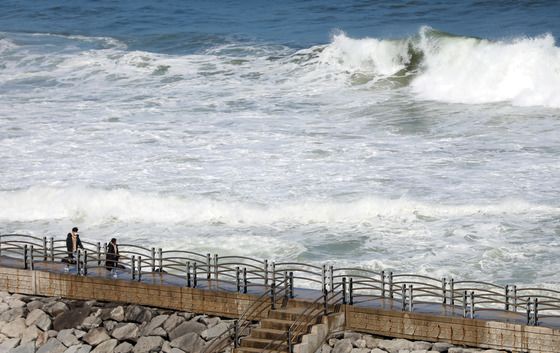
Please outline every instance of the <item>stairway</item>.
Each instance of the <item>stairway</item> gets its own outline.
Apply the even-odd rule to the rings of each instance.
[[[274,310],[270,310],[267,319],[263,319],[260,323],[260,327],[253,329],[250,335],[241,339],[240,347],[235,349],[235,353],[251,353],[262,352],[264,348],[274,346],[276,350],[266,350],[267,353],[288,353],[287,336],[287,331],[305,309],[305,307],[300,307],[296,306]],[[308,328],[313,325],[310,323]]]

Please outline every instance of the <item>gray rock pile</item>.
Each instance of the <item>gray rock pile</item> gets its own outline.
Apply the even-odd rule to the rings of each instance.
[[[404,339],[386,339],[375,337],[370,335],[351,332],[346,332],[328,340],[316,353],[507,353],[506,351],[498,350],[490,350],[467,348],[457,347],[447,343],[433,343],[421,341],[411,341]]]
[[[113,303],[104,303],[93,301],[78,301],[55,298],[25,296],[0,292],[0,353],[8,352],[13,353],[144,353],[154,352],[175,353],[199,353],[209,341],[223,333],[234,323],[230,320],[223,320],[217,317],[145,307],[137,305],[121,305]]]

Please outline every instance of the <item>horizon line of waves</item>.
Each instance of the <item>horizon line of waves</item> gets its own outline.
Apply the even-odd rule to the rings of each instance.
[[[274,202],[265,205],[247,202],[231,201],[219,201],[202,197],[194,197],[190,198],[119,189],[105,190],[82,187],[56,188],[51,187],[33,187],[24,190],[0,192],[0,208],[4,210],[0,216],[3,221],[27,221],[67,219],[94,224],[110,222],[173,223],[198,224],[224,224],[234,226],[286,224],[358,224],[376,222],[381,219],[430,222],[445,219],[472,216],[534,214],[541,216],[560,214],[560,208],[547,205],[536,205],[523,200],[502,200],[492,204],[482,205],[464,205],[436,204],[413,200],[370,197],[345,202],[334,200],[323,201],[303,199]]]

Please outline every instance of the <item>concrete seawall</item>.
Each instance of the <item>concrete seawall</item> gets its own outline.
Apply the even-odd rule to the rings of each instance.
[[[230,318],[236,318],[258,298],[254,295],[223,291],[183,287],[161,283],[145,283],[121,279],[111,279],[88,276],[79,276],[63,273],[0,267],[0,291],[43,296],[57,296],[72,299],[106,301],[128,303],[200,313]],[[560,330],[551,328],[465,318],[439,316],[430,314],[342,305],[341,309],[345,314],[345,329],[384,336],[419,340],[448,342],[453,344],[492,349],[503,349],[515,352],[556,353],[560,352]],[[255,317],[257,321],[263,318]]]

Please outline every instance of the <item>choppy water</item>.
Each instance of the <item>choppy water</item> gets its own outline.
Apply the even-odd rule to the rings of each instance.
[[[0,9],[0,231],[61,237],[76,224],[85,239],[102,242],[116,235],[121,242],[284,260],[364,266],[369,268],[522,283],[557,283],[560,248],[560,48],[555,41],[560,34],[560,5],[554,2],[464,2],[454,5],[443,2],[279,2],[148,2],[76,1],[53,4],[5,0]]]

